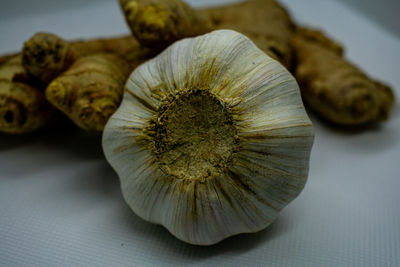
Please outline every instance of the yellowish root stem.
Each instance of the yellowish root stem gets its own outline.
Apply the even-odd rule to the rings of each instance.
[[[208,20],[199,13],[194,10],[184,2],[180,0],[120,0],[120,4],[128,25],[132,33],[139,41],[143,45],[158,50],[163,49],[175,41],[183,38],[196,36],[211,31],[211,26]]]

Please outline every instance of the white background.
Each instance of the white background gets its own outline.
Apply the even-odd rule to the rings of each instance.
[[[259,233],[235,236],[211,247],[196,247],[180,242],[161,227],[147,223],[133,214],[122,199],[117,176],[104,159],[99,135],[87,134],[68,124],[27,136],[0,136],[0,266],[180,266],[184,265],[199,266],[211,265],[230,266],[400,266],[400,110],[397,103],[389,121],[372,129],[354,130],[338,130],[323,123],[313,116],[316,134],[312,155],[309,180],[302,194],[285,209],[274,224]],[[0,22],[0,53],[18,50],[35,31],[52,31],[65,38],[96,37],[128,32],[116,1],[20,1],[1,1]],[[298,22],[320,26],[345,45],[348,57],[372,76],[390,83],[400,97],[400,38],[351,6],[332,0],[307,0],[297,1],[283,0]],[[218,1],[193,1],[192,4],[210,4]]]

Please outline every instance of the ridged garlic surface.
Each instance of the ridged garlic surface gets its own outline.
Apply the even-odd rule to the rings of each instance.
[[[236,234],[262,230],[274,221],[280,210],[298,195],[305,185],[308,173],[309,158],[314,136],[312,125],[304,109],[296,81],[283,66],[262,52],[245,35],[229,30],[220,30],[195,38],[182,40],[175,43],[155,58],[137,68],[131,75],[127,82],[123,100],[119,108],[106,125],[103,136],[103,148],[107,159],[119,176],[124,198],[135,213],[147,221],[163,225],[176,237],[191,244],[210,245]]]

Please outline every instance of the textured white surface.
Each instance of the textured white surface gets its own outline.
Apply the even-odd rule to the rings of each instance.
[[[0,266],[198,266],[214,265],[231,266],[400,266],[400,111],[397,104],[390,121],[377,128],[359,132],[339,131],[324,124],[312,117],[316,130],[316,137],[312,155],[309,180],[302,194],[283,211],[277,221],[267,229],[258,233],[233,237],[211,247],[190,246],[177,240],[161,227],[146,223],[133,214],[122,199],[117,177],[104,159],[100,145],[100,137],[84,133],[69,127],[22,137],[0,136]],[[400,39],[379,27],[367,18],[339,3],[327,0],[308,0],[296,1],[284,0],[298,21],[321,26],[346,45],[348,56],[370,74],[392,84],[399,96]],[[115,1],[97,1],[95,5],[84,5],[30,15],[28,9],[25,16],[0,17],[0,53],[13,50],[37,30],[49,30],[68,38],[124,33],[128,32]]]

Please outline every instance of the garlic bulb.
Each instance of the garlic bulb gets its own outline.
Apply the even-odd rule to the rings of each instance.
[[[103,137],[103,148],[107,159],[120,177],[123,195],[126,201],[135,213],[147,221],[163,225],[176,237],[191,244],[210,245],[235,234],[258,231],[268,226],[277,216],[279,211],[298,195],[303,188],[307,178],[310,152],[313,141],[313,127],[304,110],[297,83],[284,67],[263,53],[244,35],[228,30],[220,30],[192,39],[185,39],[175,43],[154,59],[142,65],[133,72],[127,82],[122,104],[106,125]]]

